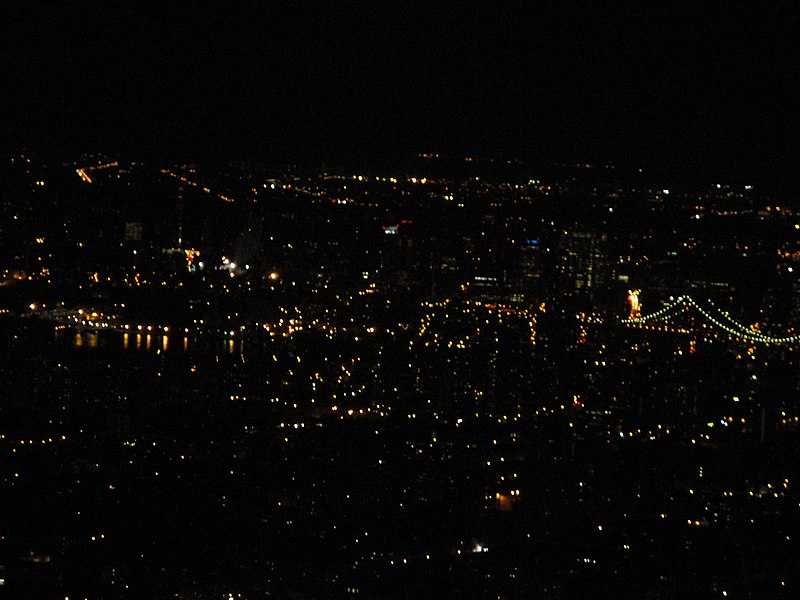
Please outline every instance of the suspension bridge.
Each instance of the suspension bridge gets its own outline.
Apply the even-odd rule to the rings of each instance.
[[[682,295],[662,308],[646,315],[639,315],[637,310],[629,318],[619,321],[625,326],[655,331],[691,334],[697,334],[714,339],[729,338],[752,344],[794,344],[800,342],[800,334],[792,330],[781,336],[776,336],[763,332],[758,324],[746,325],[734,319],[726,312],[718,308],[709,299],[700,303],[688,295]],[[681,319],[686,316],[698,318],[700,325],[699,329],[695,326],[691,328],[681,325]]]

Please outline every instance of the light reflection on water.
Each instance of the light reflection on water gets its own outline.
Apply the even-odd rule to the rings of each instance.
[[[154,344],[152,334],[135,333],[135,341],[131,339],[133,334],[126,332],[114,332],[60,331],[56,330],[55,335],[56,340],[67,342],[74,348],[93,349],[100,347],[104,347],[112,350],[116,348],[128,351],[151,351],[156,350],[165,352],[201,350],[203,346],[207,348],[209,343],[220,349],[223,354],[244,354],[244,341],[225,338],[221,340],[217,338],[215,342],[212,338],[204,340],[196,338],[191,339],[187,336],[182,336],[182,344],[175,345],[175,340],[166,334],[162,335],[160,344]]]
[[[81,348],[85,347],[90,348],[97,348],[98,344],[98,336],[96,333],[84,332],[86,333],[76,332],[73,337],[72,344],[75,348]]]

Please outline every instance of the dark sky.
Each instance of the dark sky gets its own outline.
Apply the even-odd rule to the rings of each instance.
[[[542,159],[639,161],[702,173],[793,178],[800,159],[800,71],[797,60],[799,13],[721,3],[714,8],[662,1],[655,7],[559,2],[421,3],[357,2],[238,2],[199,7],[192,3],[148,3],[146,10],[137,3],[73,2],[62,8],[2,9],[2,134],[8,144],[177,154],[311,159],[382,156],[429,150],[528,156]]]

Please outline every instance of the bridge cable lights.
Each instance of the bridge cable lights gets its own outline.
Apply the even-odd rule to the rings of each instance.
[[[691,308],[696,309],[705,320],[715,327],[731,336],[747,342],[756,342],[766,344],[783,344],[800,342],[800,334],[777,337],[764,334],[733,319],[726,313],[715,306],[712,302],[708,301],[709,309],[700,305],[689,295],[679,297],[673,302],[659,310],[644,316],[629,317],[620,321],[625,325],[646,326],[653,321],[666,319],[670,317],[681,309],[685,310]],[[631,293],[628,298],[631,305],[631,314],[633,314],[633,304],[630,300]],[[638,306],[638,290],[637,292],[637,308]]]

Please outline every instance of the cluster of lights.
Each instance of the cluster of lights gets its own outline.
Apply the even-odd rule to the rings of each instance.
[[[92,167],[88,167],[80,168],[76,169],[76,172],[81,179],[86,183],[92,183],[92,180],[87,173],[88,172],[110,168],[119,167],[118,162],[112,162],[110,163],[102,164]],[[37,182],[37,185],[44,185],[44,182]]]
[[[211,194],[212,192],[210,188],[202,186],[201,184],[194,182],[190,180],[185,177],[172,172],[166,169],[162,169],[161,173],[179,180],[181,182],[203,190],[206,194]],[[234,202],[234,199],[220,194],[215,194],[217,197],[225,202],[231,203]]]
[[[479,311],[484,312],[495,319],[497,325],[501,326],[505,324],[503,318],[509,314],[522,317],[526,322],[529,329],[529,338],[531,345],[535,345],[536,329],[536,320],[534,315],[528,310],[493,304],[487,304],[477,301],[473,302],[465,301],[460,309],[461,313],[478,316]],[[437,314],[435,309],[444,310],[443,319],[447,320],[451,317],[447,310],[451,300],[447,299],[436,303],[425,302],[422,307],[427,307],[432,309],[422,317],[417,337],[423,337],[428,333],[431,327],[432,321]],[[471,336],[467,335],[462,339],[447,341],[447,348],[455,347],[463,350],[468,344]],[[432,343],[430,340],[425,343],[426,347],[432,344],[437,347],[440,342],[438,333],[434,333]],[[487,317],[483,323],[488,326],[492,324]],[[480,327],[476,327],[475,332],[478,337],[481,332]],[[495,342],[499,342],[499,338],[495,337]]]
[[[24,445],[33,446],[38,444],[43,445],[54,443],[60,441],[51,437],[45,439],[35,440],[31,439],[25,440],[26,439],[14,440],[8,440],[12,445],[17,444],[24,446]],[[5,434],[0,434],[0,440],[6,440],[7,438]],[[62,435],[60,438],[61,441],[66,441],[66,436]]]

